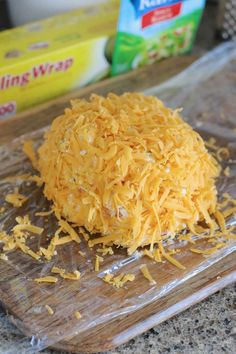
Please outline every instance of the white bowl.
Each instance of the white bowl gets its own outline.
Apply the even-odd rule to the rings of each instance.
[[[99,3],[105,2],[105,0],[7,0],[10,17],[13,26],[17,26],[22,25],[29,22],[52,16],[56,14],[72,10],[73,9],[87,6],[91,5],[95,5]]]

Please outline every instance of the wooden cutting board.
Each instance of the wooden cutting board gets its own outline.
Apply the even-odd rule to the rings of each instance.
[[[65,281],[59,281],[56,285],[36,284],[33,280],[45,271],[45,266],[18,252],[14,252],[9,258],[9,262],[0,262],[0,300],[6,309],[11,315],[11,319],[22,331],[26,336],[47,336],[46,345],[56,348],[76,352],[96,352],[111,349],[123,343],[189,307],[236,280],[235,252],[225,252],[224,257],[220,260],[213,258],[210,265],[202,267],[206,261],[201,255],[188,253],[188,246],[184,246],[182,260],[187,268],[186,273],[166,263],[158,265],[145,258],[130,258],[125,261],[125,250],[118,250],[116,254],[105,260],[102,265],[100,273],[95,274],[93,270],[93,263],[96,252],[89,249],[84,241],[79,245],[70,245],[61,249],[57,258],[66,267],[74,263],[78,266],[82,274],[81,282]],[[94,92],[103,95],[110,91],[120,93],[127,91],[139,91],[154,86],[179,72],[196,59],[192,57],[181,57],[172,59],[137,70],[127,74],[95,84],[63,97],[44,104],[7,120],[0,122],[0,145],[9,143],[18,136],[31,132],[48,124],[68,106],[70,99],[76,97],[85,97]],[[122,271],[136,273],[136,279],[125,288],[115,289],[103,282],[99,277],[113,264]],[[30,200],[26,206],[29,214],[33,212],[44,203],[42,191],[29,191]],[[156,288],[151,287],[138,270],[142,263],[146,263],[157,282]],[[17,162],[10,173],[18,172],[18,167],[25,164],[27,170],[27,163],[25,158],[19,155]],[[46,304],[51,306],[55,311],[54,315],[50,316],[45,309]],[[84,251],[91,262],[87,262],[78,253],[78,249]],[[75,310],[79,310],[82,314],[83,318],[79,322],[74,315]],[[12,146],[12,152],[16,153],[20,142],[16,141]],[[37,239],[32,241],[33,246],[38,245],[41,241]],[[12,212],[12,219],[21,211]],[[169,288],[165,289],[164,296],[161,292],[167,284]],[[3,169],[0,173],[0,180],[4,173]],[[201,267],[205,269],[198,272]],[[34,206],[32,211],[32,202]]]

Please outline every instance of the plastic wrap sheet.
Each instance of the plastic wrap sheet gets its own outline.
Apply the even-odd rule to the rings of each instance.
[[[184,241],[175,241],[169,247],[180,248],[181,252],[175,258],[188,267],[185,271],[176,268],[167,262],[155,264],[149,259],[138,252],[128,257],[125,250],[116,249],[114,255],[106,256],[99,272],[94,273],[94,265],[96,250],[89,249],[85,240],[80,244],[72,243],[58,247],[57,252],[52,261],[46,263],[34,260],[19,251],[9,252],[7,261],[0,261],[0,288],[1,300],[10,311],[10,319],[29,337],[22,339],[21,346],[25,352],[33,353],[64,340],[91,330],[100,324],[105,324],[116,318],[138,310],[173,291],[180,285],[236,250],[236,241],[230,241],[228,245],[210,256],[194,256],[189,250],[190,246]],[[151,88],[144,93],[160,96],[170,107],[184,107],[183,115],[194,128],[205,138],[214,137],[220,146],[227,146],[230,151],[230,158],[222,162],[223,168],[229,165],[231,173],[230,177],[220,176],[217,183],[220,199],[223,192],[228,192],[236,199],[236,129],[236,42],[231,42],[220,46],[200,59],[176,77],[158,87]],[[0,215],[0,229],[8,231],[14,226],[16,216],[28,214],[33,224],[44,227],[43,236],[33,236],[29,241],[29,246],[35,250],[47,245],[58,226],[54,216],[36,217],[35,212],[49,209],[49,202],[45,200],[42,191],[35,183],[22,179],[21,175],[32,173],[31,165],[22,152],[22,141],[29,138],[34,140],[36,145],[40,143],[46,128],[20,138],[0,148],[0,202],[7,210]],[[69,271],[80,270],[82,279],[78,281],[59,280],[57,284],[36,284],[33,279],[40,276],[49,275],[53,265],[57,265]],[[104,275],[111,272],[117,274],[121,272],[136,274],[134,283],[128,283],[123,289],[116,289],[100,280]],[[13,191],[15,187],[19,187],[19,192],[29,197],[27,201],[21,208],[12,208],[4,200],[6,194]],[[156,281],[156,285],[150,285],[140,273],[139,268],[142,263],[146,263],[150,271]],[[45,308],[46,303],[54,309],[54,315],[50,317]],[[227,220],[228,225],[236,225],[236,219],[232,217]],[[78,310],[83,315],[78,321],[73,314]],[[197,247],[203,247],[206,241],[198,240]],[[78,250],[85,252],[85,258],[79,254]]]

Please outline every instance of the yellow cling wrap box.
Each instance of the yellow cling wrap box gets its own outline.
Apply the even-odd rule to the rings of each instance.
[[[96,6],[80,9],[13,29],[0,33],[0,120],[24,110],[34,105],[64,94],[77,88],[106,77],[110,72],[112,54],[111,52],[115,34],[119,8],[119,0],[107,0],[107,2]]]

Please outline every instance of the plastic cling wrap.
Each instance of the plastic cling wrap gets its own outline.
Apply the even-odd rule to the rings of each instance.
[[[236,241],[233,237],[225,247],[208,256],[194,255],[189,249],[193,246],[183,240],[177,240],[168,244],[169,248],[181,249],[174,257],[186,267],[186,271],[179,269],[168,262],[155,263],[139,251],[128,257],[126,250],[113,248],[115,254],[105,256],[99,270],[95,272],[94,267],[97,250],[89,248],[85,239],[81,235],[81,243],[72,242],[57,247],[55,256],[48,262],[36,260],[18,250],[7,253],[8,260],[0,260],[0,300],[9,312],[10,320],[18,326],[27,337],[19,341],[19,346],[27,353],[33,353],[50,346],[69,349],[66,344],[70,341],[75,351],[79,338],[88,338],[92,341],[96,341],[96,333],[101,333],[103,326],[112,326],[116,320],[122,321],[125,317],[150,306],[191,280],[228,256],[236,251]],[[229,158],[222,160],[222,171],[229,166],[230,173],[227,177],[223,172],[217,182],[219,201],[226,192],[236,199],[236,119],[235,115],[236,109],[236,42],[231,42],[223,45],[201,58],[179,75],[158,87],[151,88],[144,93],[156,95],[162,99],[171,107],[184,107],[183,115],[188,121],[205,139],[214,138],[218,146],[228,147],[230,153]],[[0,230],[9,231],[15,224],[15,217],[29,215],[32,224],[45,228],[42,235],[34,235],[26,242],[34,251],[47,246],[58,227],[57,221],[54,215],[36,216],[35,213],[49,210],[50,205],[43,195],[42,188],[28,178],[29,174],[34,174],[30,163],[22,151],[22,141],[31,138],[36,146],[40,145],[45,129],[23,136],[7,145],[0,147],[0,205],[5,208],[0,215]],[[64,268],[67,272],[80,271],[81,279],[75,281],[60,278],[56,284],[36,283],[33,279],[50,275],[53,266]],[[118,289],[106,283],[101,279],[108,273],[118,275],[122,272],[135,274],[135,281],[125,283],[125,287]],[[29,199],[20,207],[14,208],[5,202],[5,196],[16,189]],[[142,275],[139,267],[145,263],[156,283],[150,284]],[[116,325],[116,345],[124,340],[123,334],[130,330],[128,326],[124,332]],[[208,247],[207,240],[196,237],[195,247],[199,248]],[[236,218],[232,216],[227,219],[227,225],[233,227],[236,223]],[[78,310],[82,317],[79,319]]]

